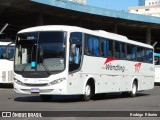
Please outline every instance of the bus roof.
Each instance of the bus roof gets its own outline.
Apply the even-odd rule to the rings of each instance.
[[[148,48],[152,48],[152,49],[154,48],[150,45],[144,43],[138,42],[131,40],[130,40],[125,36],[113,33],[108,32],[101,30],[90,30],[88,29],[75,26],[59,25],[47,25],[45,26],[41,26],[33,27],[25,29],[22,30],[18,32],[18,34],[21,33],[41,31],[62,31],[77,32],[82,32],[88,34],[94,35],[96,36],[100,36],[106,38],[115,40],[128,43],[133,44],[140,46],[146,47]]]
[[[13,42],[0,42],[0,47],[1,45],[6,46],[11,43]]]

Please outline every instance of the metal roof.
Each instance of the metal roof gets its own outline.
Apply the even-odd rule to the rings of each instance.
[[[15,39],[16,33],[23,28],[25,28],[42,25],[65,25],[78,26],[94,30],[104,30],[110,32],[115,33],[126,36],[130,39],[132,40],[139,41],[146,43],[147,35],[150,31],[151,35],[151,39],[152,45],[155,41],[156,42],[160,44],[159,40],[160,30],[160,18],[156,17],[142,15],[130,13],[125,11],[120,11],[101,8],[95,7],[93,6],[83,5],[71,2],[67,0],[0,0],[0,29],[5,23],[9,23],[9,25],[0,38],[3,38],[7,36],[7,38]]]
[[[29,0],[31,1],[39,3],[44,4],[51,6],[57,7],[65,9],[67,9],[80,12],[87,13],[95,15],[97,15],[109,17],[124,19],[129,20],[144,22],[158,24],[160,24],[160,18],[158,17],[149,16],[137,14],[129,13],[129,12],[113,10],[101,8],[85,5],[83,5],[75,3],[65,0]]]

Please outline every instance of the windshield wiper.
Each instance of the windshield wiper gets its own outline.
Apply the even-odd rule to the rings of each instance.
[[[28,64],[27,62],[24,66],[23,64],[22,72],[24,72],[24,71],[28,65]]]
[[[42,64],[45,69],[45,71],[49,74],[47,75],[51,75],[51,73],[48,68],[43,62]]]
[[[43,67],[44,67],[46,72],[47,72],[48,75],[52,75],[51,74],[47,66],[43,63],[42,62]],[[24,72],[24,71],[28,65],[29,64],[25,64],[22,69],[22,72]]]
[[[51,73],[48,68],[43,62],[44,58],[43,60],[43,57],[39,56],[42,61],[42,63],[41,63],[43,66],[48,75],[51,75]]]

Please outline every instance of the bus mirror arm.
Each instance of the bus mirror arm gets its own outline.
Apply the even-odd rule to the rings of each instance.
[[[3,32],[7,27],[9,24],[7,23],[1,28],[0,33],[1,34],[3,34]]]
[[[155,47],[157,43],[157,41],[151,46]]]

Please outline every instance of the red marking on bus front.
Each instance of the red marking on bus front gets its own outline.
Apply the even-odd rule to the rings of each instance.
[[[119,60],[115,58],[106,58],[106,60],[104,64],[108,64],[107,63],[115,60]]]

